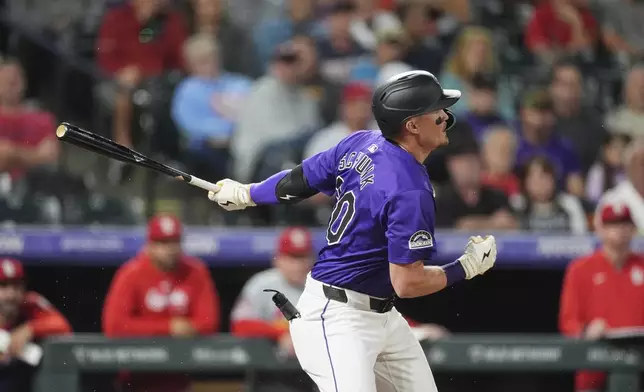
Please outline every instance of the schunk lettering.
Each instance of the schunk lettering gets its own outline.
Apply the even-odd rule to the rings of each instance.
[[[375,167],[370,157],[362,152],[355,152],[355,151],[344,155],[339,163],[338,170],[340,172],[354,168],[360,177],[360,190],[364,189],[367,185],[374,183],[374,176],[373,172]]]

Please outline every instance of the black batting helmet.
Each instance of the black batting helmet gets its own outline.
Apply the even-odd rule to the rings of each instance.
[[[372,103],[373,113],[383,135],[388,138],[396,136],[401,129],[401,125],[408,119],[441,109],[446,109],[455,104],[461,96],[460,90],[444,90],[434,75],[425,71],[409,71],[395,76],[377,88],[373,96]],[[455,121],[454,116],[449,110],[445,110],[448,116],[447,123],[447,129],[451,128]]]

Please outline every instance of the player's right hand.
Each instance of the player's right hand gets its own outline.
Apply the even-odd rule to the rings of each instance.
[[[495,265],[497,254],[496,241],[493,235],[489,235],[485,237],[478,236],[470,237],[464,253],[459,260],[465,271],[466,275],[466,279],[471,279],[476,276],[483,274]]]
[[[242,210],[250,206],[254,206],[256,205],[250,197],[250,185],[244,184],[229,179],[225,179],[215,183],[219,188],[218,192],[210,191],[208,194],[208,198],[212,201],[217,202],[219,206],[228,211]]]

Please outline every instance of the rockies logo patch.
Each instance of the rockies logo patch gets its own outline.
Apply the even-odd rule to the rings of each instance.
[[[431,234],[427,231],[423,230],[419,230],[413,234],[410,238],[408,243],[409,249],[416,249],[429,248],[433,246],[433,239]]]

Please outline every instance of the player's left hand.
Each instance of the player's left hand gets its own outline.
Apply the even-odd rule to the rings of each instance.
[[[250,185],[244,184],[229,179],[225,179],[215,183],[220,188],[218,192],[209,191],[208,198],[212,201],[217,202],[219,206],[228,211],[242,210],[248,207],[251,207],[256,205],[250,197]]]
[[[459,259],[466,273],[466,279],[471,279],[476,276],[484,274],[487,271],[494,266],[497,255],[496,242],[494,236],[490,235],[483,237],[479,236],[474,236],[470,238],[463,256]]]

